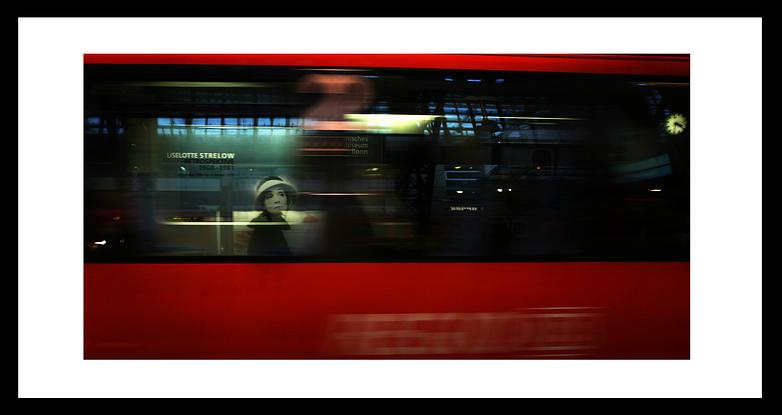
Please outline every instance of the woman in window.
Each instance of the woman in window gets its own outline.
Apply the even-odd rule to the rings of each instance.
[[[283,179],[277,176],[268,176],[259,182],[256,189],[255,209],[262,212],[252,220],[253,224],[247,226],[253,230],[248,249],[248,255],[271,256],[286,256],[291,254],[283,232],[291,228],[286,219],[286,213],[293,205],[296,191],[294,187]]]

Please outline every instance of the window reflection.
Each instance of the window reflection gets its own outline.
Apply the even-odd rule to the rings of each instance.
[[[689,104],[689,88],[654,88],[621,79],[513,74],[497,78],[475,73],[474,83],[461,76],[432,83],[430,73],[410,71],[369,79],[376,89],[375,101],[357,112],[366,115],[426,115],[432,117],[403,126],[383,118],[373,129],[319,131],[307,129],[301,114],[324,97],[301,95],[291,89],[300,72],[269,71],[270,87],[186,87],[148,88],[138,97],[87,97],[85,114],[87,241],[105,241],[104,245],[88,244],[87,255],[168,256],[248,256],[250,224],[258,215],[254,188],[263,177],[282,176],[296,183],[296,204],[286,214],[284,236],[290,249],[286,255],[317,258],[346,257],[384,258],[453,257],[522,259],[547,257],[602,258],[686,257],[689,252],[689,146],[686,135],[673,140],[659,127],[659,119],[672,110],[686,111]],[[104,82],[99,71],[88,75],[87,82]]]

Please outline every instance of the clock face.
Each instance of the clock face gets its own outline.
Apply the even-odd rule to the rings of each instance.
[[[676,135],[680,134],[684,132],[688,125],[687,119],[684,115],[676,113],[669,116],[666,120],[666,125],[665,123],[666,131],[671,135]]]

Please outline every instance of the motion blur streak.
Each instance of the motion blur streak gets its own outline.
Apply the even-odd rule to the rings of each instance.
[[[530,352],[551,351],[550,356],[570,355],[575,351],[589,351],[578,355],[599,355],[601,344],[604,340],[605,314],[598,308],[549,307],[541,309],[522,309],[510,312],[460,313],[367,314],[363,315],[339,315],[331,317],[332,336],[326,350],[326,354],[367,355],[411,355],[516,353],[520,356]]]

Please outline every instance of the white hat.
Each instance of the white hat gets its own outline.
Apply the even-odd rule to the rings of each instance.
[[[256,195],[260,195],[265,191],[275,186],[281,186],[285,187],[287,191],[295,192],[295,188],[290,184],[282,179],[272,178],[270,179],[266,179],[259,184],[256,191]]]
[[[288,202],[289,208],[295,201],[295,194],[296,190],[295,187],[288,182],[284,178],[277,176],[268,176],[259,183],[256,188],[256,203],[258,203],[258,198],[266,191],[274,187],[282,187],[288,194]]]

